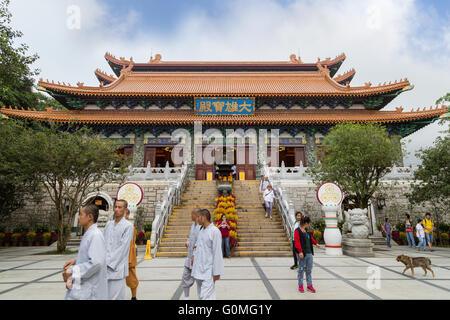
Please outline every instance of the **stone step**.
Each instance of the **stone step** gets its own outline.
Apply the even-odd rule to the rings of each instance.
[[[235,252],[248,251],[283,251],[292,252],[290,246],[287,245],[283,246],[259,246],[255,246],[245,247],[240,244],[239,245],[235,250]]]
[[[287,256],[292,257],[292,252],[284,251],[235,251],[233,255],[233,257],[289,257]]]

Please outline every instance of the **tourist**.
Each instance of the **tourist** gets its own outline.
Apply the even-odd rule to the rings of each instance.
[[[102,232],[98,229],[96,224],[99,214],[99,210],[97,206],[93,204],[89,204],[82,207],[78,219],[78,223],[84,230],[84,234],[81,241],[77,257],[67,262],[64,266],[63,278],[66,283],[67,292],[65,298],[67,300],[100,300],[108,299],[108,289],[106,277],[106,251],[104,238]]]
[[[296,220],[294,223],[291,234],[291,239],[292,249],[294,261],[294,265],[289,268],[292,270],[298,269],[297,268],[298,266],[297,255],[295,247],[294,235],[295,231],[299,226],[303,215],[302,214],[301,212],[296,212],[295,216]]]
[[[201,226],[199,224],[199,216],[201,209],[199,208],[194,208],[191,213],[192,224],[191,225],[190,232],[189,236],[185,245],[188,250],[188,253],[185,261],[184,268],[181,285],[184,291],[185,300],[189,300],[190,290],[195,281],[191,274],[192,272],[191,260],[194,247],[196,243]]]
[[[210,212],[206,209],[202,209],[200,212],[199,222],[202,226],[202,229],[200,230],[191,260],[192,270],[192,277],[196,278],[198,296],[200,300],[216,300],[215,287],[215,281],[219,280],[224,271],[223,259],[221,245],[221,234],[218,228],[211,223],[211,217]]]
[[[237,169],[235,164],[233,164],[233,166],[231,168],[232,172],[232,176],[233,180],[236,180],[236,173],[237,173],[236,171]]]
[[[413,248],[417,247],[415,245],[414,235],[413,231],[414,231],[413,225],[411,221],[410,216],[409,214],[406,214],[405,227],[406,237],[407,235],[408,246]]]
[[[268,176],[265,176],[263,180],[261,181],[259,189],[259,192],[262,194],[266,189],[269,184]]]
[[[272,188],[271,184],[268,184],[266,189],[263,194],[266,211],[265,217],[267,218],[269,216],[272,221],[272,210],[274,199],[276,200],[280,200],[274,195],[274,191]]]
[[[423,225],[424,229],[426,242],[427,242],[430,248],[430,251],[433,251],[432,248],[433,239],[434,223],[431,219],[431,215],[430,213],[426,213],[425,218],[423,221]]]
[[[227,220],[225,214],[222,214],[221,219],[218,225],[218,227],[221,232],[222,236],[222,248],[223,256],[227,258],[230,258],[230,252],[229,235],[229,231],[231,228],[230,224]]]
[[[320,246],[314,238],[312,232],[309,230],[311,221],[309,217],[303,216],[299,227],[295,231],[294,239],[295,243],[296,252],[298,255],[298,259],[299,263],[298,268],[298,287],[299,292],[304,293],[303,282],[303,276],[305,272],[306,274],[307,290],[313,293],[317,292],[312,285],[312,279],[313,257],[314,253],[313,248],[313,244],[320,248]]]
[[[107,268],[108,289],[109,299],[112,300],[124,300],[125,298],[126,280],[124,279],[128,276],[129,270],[129,256],[130,244],[133,234],[133,225],[125,219],[125,214],[127,207],[127,202],[124,200],[116,200],[114,206],[114,214],[115,220],[108,222],[105,227],[104,234],[107,256],[106,254]]]
[[[136,240],[137,229],[133,226],[133,235],[130,244],[129,254],[128,275],[126,278],[126,285],[130,288],[131,292],[131,300],[137,300],[136,296],[137,294],[137,288],[139,284],[139,280],[138,280],[136,272],[137,260],[137,251],[136,253],[137,247],[135,242]],[[129,222],[130,212],[128,208],[126,210],[126,218]]]
[[[418,245],[417,246],[417,250],[420,251],[422,244],[424,252],[426,249],[426,242],[424,229],[422,223],[423,222],[422,219],[418,219],[418,222],[416,226],[416,235],[419,241]]]
[[[385,218],[385,222],[382,227],[382,230],[385,232],[386,236],[387,246],[390,247],[391,247],[391,243],[390,242],[392,235],[392,226],[390,222],[389,218]]]

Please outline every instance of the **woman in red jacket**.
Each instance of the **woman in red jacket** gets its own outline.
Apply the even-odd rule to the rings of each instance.
[[[307,290],[313,293],[317,292],[312,285],[312,278],[311,274],[313,265],[313,244],[320,248],[320,246],[314,238],[312,233],[309,229],[311,221],[309,217],[303,216],[299,227],[295,230],[294,237],[296,253],[298,254],[298,278],[299,292],[304,293],[303,282],[303,273],[306,272]]]

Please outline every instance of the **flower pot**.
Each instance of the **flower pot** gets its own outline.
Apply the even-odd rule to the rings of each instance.
[[[33,242],[29,241],[28,242],[28,246],[32,246],[33,244]]]
[[[40,241],[35,241],[35,246],[40,246]]]
[[[23,242],[21,241],[19,241],[19,245],[17,246],[22,247],[23,247]]]
[[[45,241],[43,241],[43,246],[48,246],[48,241],[43,240]]]

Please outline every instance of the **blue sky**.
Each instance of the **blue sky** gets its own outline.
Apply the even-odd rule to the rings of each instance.
[[[22,40],[28,44],[32,53],[37,52],[41,58],[34,65],[42,71],[38,77],[74,84],[79,81],[89,85],[99,85],[92,71],[97,68],[112,73],[103,56],[108,51],[119,57],[132,57],[137,62],[147,62],[151,54],[160,53],[165,61],[184,60],[226,60],[255,61],[268,60],[287,61],[290,54],[299,52],[303,62],[315,62],[318,58],[334,57],[343,52],[348,56],[339,73],[355,68],[357,72],[351,85],[363,85],[366,81],[375,84],[407,78],[415,86],[413,90],[403,93],[387,106],[385,110],[393,110],[401,105],[405,111],[428,108],[440,97],[450,92],[450,0],[341,0],[337,1],[315,0],[198,0],[191,1],[55,0],[31,1],[27,0],[15,0],[10,3],[14,27],[24,32]],[[444,128],[435,123],[409,136],[406,142],[410,155],[406,156],[406,164],[415,163],[414,153],[418,148],[429,146]],[[68,8],[74,4],[80,9],[81,25],[79,29],[68,28]]]

